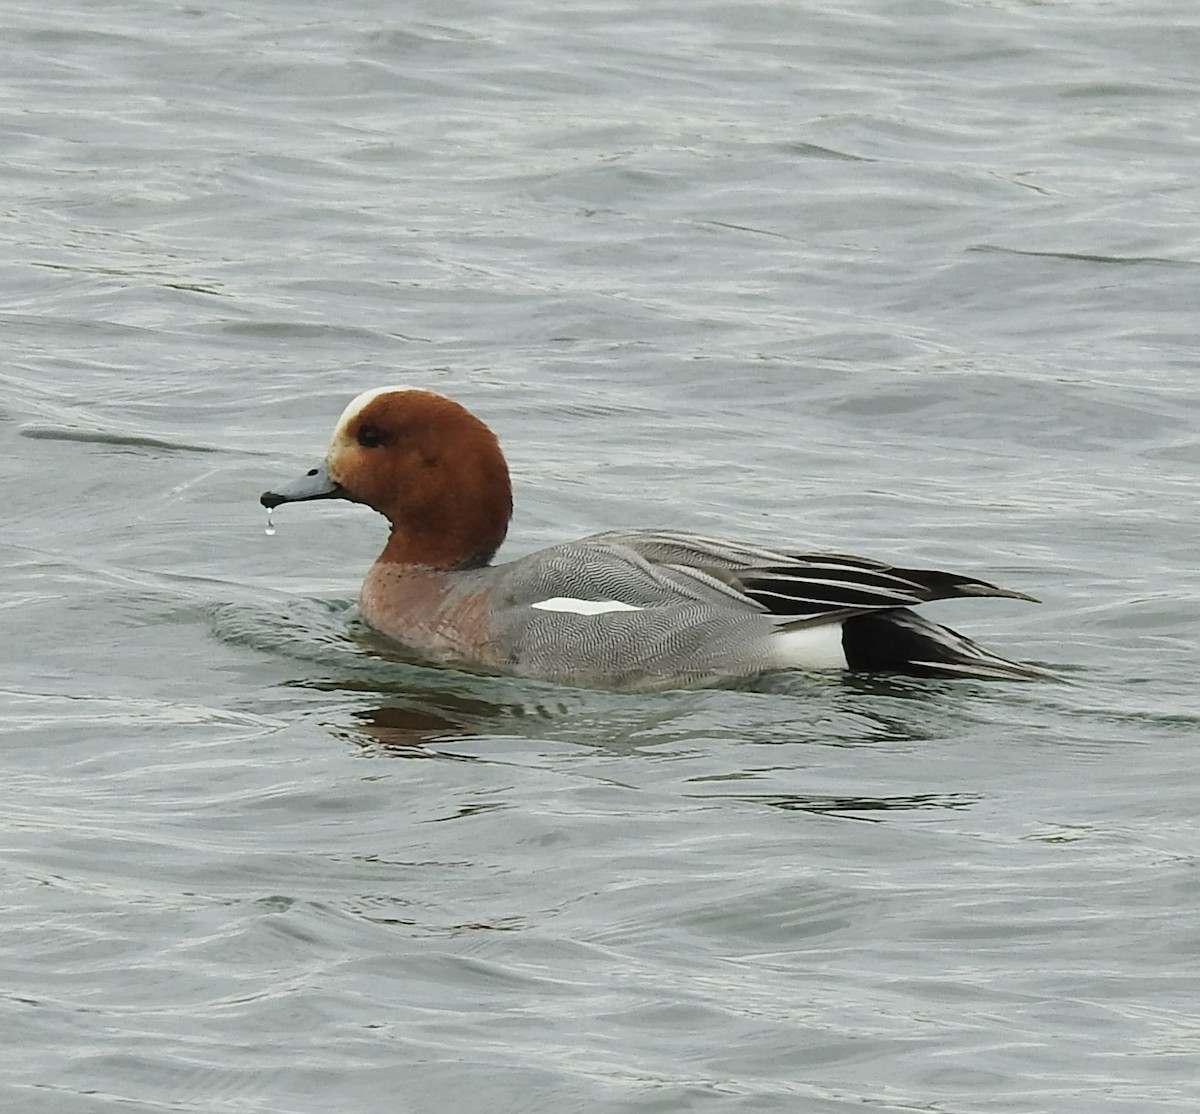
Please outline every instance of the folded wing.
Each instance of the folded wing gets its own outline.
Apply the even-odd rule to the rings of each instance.
[[[628,531],[600,535],[604,540],[633,549],[649,564],[663,566],[711,585],[718,583],[777,618],[784,627],[833,622],[884,609],[903,608],[939,599],[987,596],[1034,600],[1031,596],[967,576],[935,570],[905,568],[855,556],[833,553],[796,554],[754,547],[682,532],[654,531]]]

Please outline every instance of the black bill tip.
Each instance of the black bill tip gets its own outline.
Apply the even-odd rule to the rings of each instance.
[[[330,477],[325,467],[321,466],[311,469],[302,476],[290,482],[279,485],[276,489],[264,492],[260,497],[260,504],[268,509],[273,509],[284,503],[319,499],[350,498],[348,492],[338,483]]]

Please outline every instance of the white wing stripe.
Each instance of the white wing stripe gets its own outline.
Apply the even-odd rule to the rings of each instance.
[[[798,586],[795,591],[779,592],[753,586],[747,591],[754,596],[769,595],[784,599],[809,600],[813,602],[836,603],[843,605],[853,606],[858,604],[856,596],[865,595],[874,596],[893,603],[919,603],[920,597],[912,593],[897,589],[890,589],[869,585],[852,584],[835,581],[796,578],[793,582]],[[801,590],[806,586],[822,586],[845,590],[853,595],[851,600],[839,599],[835,592],[822,595],[807,595]]]
[[[533,608],[546,611],[572,613],[580,615],[596,615],[622,611],[641,611],[641,607],[613,600],[586,600],[559,596],[533,603],[529,605]]]
[[[909,580],[901,580],[899,576],[892,577],[892,583],[880,583],[867,580],[828,580],[821,576],[809,576],[793,573],[777,573],[771,571],[763,575],[750,574],[749,580],[765,583],[785,583],[797,585],[823,585],[830,588],[844,588],[852,592],[870,592],[876,595],[896,595],[912,599],[919,599],[911,593],[920,587]]]

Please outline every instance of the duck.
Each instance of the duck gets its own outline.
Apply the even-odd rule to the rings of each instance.
[[[997,597],[1037,602],[1034,597],[968,576],[832,552],[770,547],[671,529],[610,529],[496,564],[514,510],[509,468],[496,435],[482,420],[450,397],[420,387],[394,386],[366,390],[351,401],[338,419],[322,463],[259,497],[268,511],[287,503],[337,499],[363,504],[385,516],[391,527],[385,546],[362,582],[357,608],[364,622],[421,663],[579,687],[629,692],[739,685],[782,670],[862,672],[1027,681],[1053,676],[1039,667],[1007,660],[912,610],[921,603],[959,597]]]

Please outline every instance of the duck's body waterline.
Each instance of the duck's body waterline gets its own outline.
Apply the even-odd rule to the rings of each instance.
[[[562,683],[630,691],[727,684],[777,669],[867,669],[1017,679],[1045,676],[1042,670],[1002,660],[965,638],[914,614],[907,606],[939,598],[980,595],[1029,598],[968,577],[927,570],[898,569],[879,562],[835,554],[795,554],[673,531],[617,531],[558,545],[504,564],[490,563],[511,518],[511,492],[505,460],[491,431],[460,405],[432,392],[409,388],[382,388],[359,395],[341,415],[323,466],[261,498],[265,506],[327,497],[363,502],[389,517],[393,532],[362,586],[359,610],[367,623],[428,662]]]

